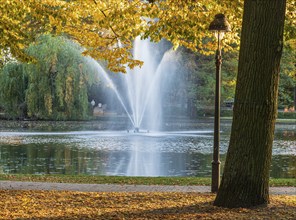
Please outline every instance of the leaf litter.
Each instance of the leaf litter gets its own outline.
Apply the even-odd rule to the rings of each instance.
[[[212,206],[215,196],[216,195],[208,193],[175,193],[169,192],[129,193],[118,192],[114,193],[106,192],[83,192],[61,191],[11,190],[0,190],[0,219],[23,219],[41,219],[45,220],[82,219],[161,219],[243,219],[296,219],[296,196],[278,195],[272,195],[270,204],[266,207],[257,207],[250,209],[240,208],[230,209]]]

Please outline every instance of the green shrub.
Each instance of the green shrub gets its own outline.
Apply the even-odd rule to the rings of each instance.
[[[277,118],[286,119],[296,119],[296,112],[278,112]]]

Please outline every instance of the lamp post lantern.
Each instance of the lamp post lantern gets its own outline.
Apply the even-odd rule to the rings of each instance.
[[[220,131],[220,108],[221,86],[221,66],[222,62],[221,45],[221,41],[223,38],[225,32],[230,32],[231,28],[227,20],[223,14],[217,14],[212,22],[210,23],[209,30],[213,32],[218,42],[218,46],[216,52],[215,58],[216,72],[215,98],[215,105],[214,128],[214,143],[213,152],[212,171],[212,175],[211,192],[217,192],[219,187],[220,181],[220,158],[219,153]]]

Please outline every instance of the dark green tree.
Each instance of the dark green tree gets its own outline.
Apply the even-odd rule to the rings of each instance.
[[[26,114],[25,95],[25,91],[27,87],[28,80],[26,75],[23,69],[24,68],[22,64],[17,62],[13,62],[6,64],[0,72],[0,105],[4,112],[9,113],[8,117],[16,118],[17,117],[24,117]]]
[[[183,98],[187,101],[188,113],[190,117],[214,115],[214,111],[215,73],[215,67],[213,64],[213,60],[212,56],[208,56],[193,52],[184,48],[180,48],[176,61],[177,63],[176,72],[172,78],[176,83],[175,90],[182,86],[183,90],[185,90]],[[226,52],[223,57],[222,84],[222,106],[225,101],[229,100],[233,100],[236,81],[237,63],[237,52]],[[181,85],[182,81],[185,85]]]
[[[295,68],[296,46],[296,40],[291,40],[287,42],[286,43],[283,52],[280,71],[279,97],[279,108],[283,109],[285,108],[289,108],[294,106],[296,109],[296,93],[295,95],[296,89],[296,77]]]

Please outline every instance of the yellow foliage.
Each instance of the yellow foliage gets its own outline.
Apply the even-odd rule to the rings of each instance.
[[[251,209],[238,208],[230,209],[215,207],[212,205],[215,195],[211,194],[187,193],[123,193],[88,192],[52,191],[22,191],[0,190],[0,219],[83,219],[250,219],[251,216],[257,219],[295,219],[296,200],[295,196],[271,196],[271,204],[267,207],[255,207]]]
[[[201,0],[202,1],[190,0],[182,1],[178,0],[154,1],[150,3],[146,1],[114,0],[77,0],[73,1],[53,0],[28,0],[24,1],[14,0],[0,0],[0,10],[1,14],[0,25],[0,48],[9,48],[14,56],[24,59],[28,58],[23,51],[35,38],[37,34],[50,32],[56,34],[66,34],[85,48],[84,54],[99,60],[107,60],[110,70],[125,72],[126,66],[133,67],[142,63],[134,60],[131,53],[133,41],[139,35],[143,38],[149,38],[154,41],[158,41],[164,38],[172,42],[175,48],[179,46],[184,46],[192,50],[207,54],[213,53],[215,46],[212,35],[208,29],[209,24],[217,13],[224,13],[232,27],[232,32],[227,34],[224,40],[224,50],[232,50],[234,45],[239,45],[239,38],[241,26],[243,9],[243,0],[233,1]],[[295,22],[295,0],[287,0],[286,38],[295,38],[296,33]]]

